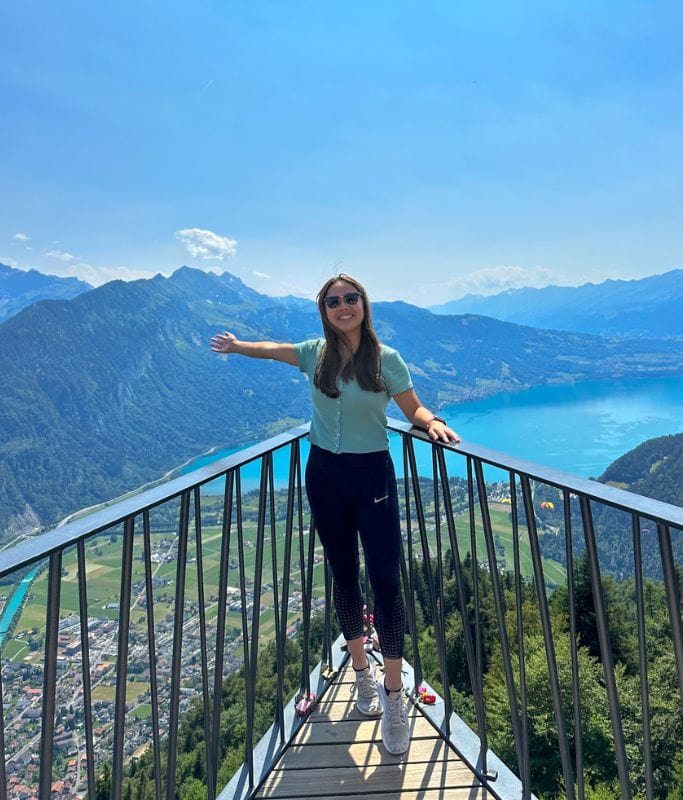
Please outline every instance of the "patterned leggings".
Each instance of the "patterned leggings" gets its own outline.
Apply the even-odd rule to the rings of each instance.
[[[397,659],[402,657],[405,619],[400,576],[401,539],[396,481],[393,464],[388,451],[335,454],[312,445],[306,468],[306,490],[317,531],[330,565],[334,581],[334,600],[337,616],[346,640],[353,640],[363,635],[363,598],[359,578],[358,533],[364,550],[366,568],[375,599],[374,618],[384,658]]]

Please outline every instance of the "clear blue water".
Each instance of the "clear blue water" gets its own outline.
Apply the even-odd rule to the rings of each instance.
[[[497,394],[486,399],[442,408],[440,412],[465,441],[486,446],[510,455],[585,477],[598,477],[611,462],[647,439],[663,435],[683,432],[683,377],[578,383],[538,387],[522,392]],[[181,469],[183,474],[237,452],[240,448],[229,448],[198,458]],[[289,456],[275,457],[275,480],[281,484],[286,482]],[[243,469],[243,482],[246,489],[258,488],[258,464]],[[424,474],[431,474],[431,457],[428,448],[417,448],[418,465]],[[402,462],[400,439],[392,436],[391,449],[399,473]],[[463,474],[456,459],[451,469],[451,475]],[[222,490],[219,482],[214,482],[210,490],[218,492]]]
[[[0,647],[2,647],[3,642],[15,614],[21,606],[26,595],[34,579],[40,570],[40,567],[34,567],[23,579],[12,594],[0,617]]]

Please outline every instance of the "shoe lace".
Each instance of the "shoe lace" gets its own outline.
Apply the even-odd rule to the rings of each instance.
[[[390,702],[388,703],[389,719],[390,726],[403,726],[407,724],[407,711],[402,694],[399,694],[395,698],[390,696]]]
[[[376,690],[375,681],[370,670],[365,670],[357,675],[357,687],[359,695],[367,700],[375,696]]]

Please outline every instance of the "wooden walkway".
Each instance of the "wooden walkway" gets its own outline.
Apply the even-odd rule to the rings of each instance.
[[[384,750],[381,740],[381,719],[368,719],[355,710],[354,681],[352,668],[348,662],[328,689],[255,796],[255,798],[349,800],[475,800],[493,799],[493,795],[483,787],[477,777],[423,715],[419,707],[409,704],[408,711],[411,734],[410,749],[402,756],[391,756]]]

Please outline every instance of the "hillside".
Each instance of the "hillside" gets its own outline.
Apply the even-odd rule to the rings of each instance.
[[[313,303],[308,310],[298,301],[292,305],[257,293],[229,274],[218,276],[183,267],[171,276],[126,283],[117,280],[67,301],[44,301],[29,307],[0,326],[0,530],[8,537],[39,526],[48,526],[84,506],[104,501],[162,475],[178,464],[214,446],[228,446],[258,439],[310,415],[304,376],[287,365],[215,356],[207,346],[212,333],[227,328],[244,337],[296,341],[319,335],[320,323]],[[418,393],[431,406],[549,382],[650,374],[682,374],[683,354],[675,342],[621,341],[528,328],[476,316],[440,316],[404,303],[377,303],[373,308],[381,340],[400,349],[412,369]]]
[[[637,280],[608,280],[598,284],[589,283],[578,287],[549,286],[541,289],[525,288],[510,290],[491,296],[468,295],[460,299],[430,308],[433,312],[441,314],[458,314],[471,313],[490,316],[501,320],[522,323],[536,327],[612,336],[683,337],[683,319],[678,310],[683,299],[683,270],[679,269]]]
[[[35,270],[25,271],[19,270],[0,263],[0,323],[9,318],[34,302],[47,299],[71,299],[91,289],[90,285],[74,277],[63,278],[52,275],[46,275]]]
[[[601,481],[613,483],[641,495],[683,507],[683,433],[650,439],[619,458],[608,467],[600,478]]]

